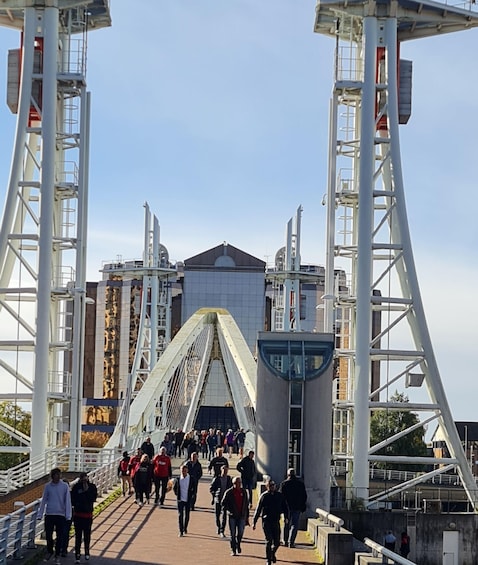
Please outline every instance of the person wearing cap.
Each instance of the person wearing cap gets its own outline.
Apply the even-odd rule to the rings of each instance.
[[[284,515],[284,521],[288,520],[288,508],[284,496],[280,492],[276,490],[276,485],[274,481],[270,479],[266,482],[266,489],[260,497],[253,519],[253,530],[255,530],[258,519],[262,516],[262,524],[266,542],[266,560],[268,565],[277,562],[276,553],[280,545],[280,520],[281,514]]]
[[[284,545],[292,548],[295,547],[295,541],[298,531],[300,514],[306,510],[307,494],[304,483],[296,476],[295,469],[289,468],[287,474],[287,479],[281,483],[279,491],[284,495],[288,508],[288,519],[284,523],[283,537]]]
[[[80,562],[82,540],[84,544],[85,560],[89,560],[90,556],[90,546],[93,517],[93,507],[97,497],[97,488],[95,484],[89,482],[87,473],[81,472],[78,481],[73,487],[71,493],[71,500],[73,508],[73,520],[75,531],[75,564]]]
[[[249,498],[249,506],[252,507],[252,492],[256,485],[256,479],[257,475],[256,470],[256,466],[254,460],[254,451],[250,450],[247,456],[242,458],[237,465],[237,469],[241,474],[241,478],[243,487],[247,489]]]

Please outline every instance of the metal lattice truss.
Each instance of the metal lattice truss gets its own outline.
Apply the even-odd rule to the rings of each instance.
[[[159,359],[130,406],[127,430],[127,445],[134,445],[136,441],[145,431],[152,432],[151,421],[155,422],[155,428],[165,431],[176,429],[191,430],[194,425],[208,379],[212,351],[216,335],[218,342],[227,385],[240,427],[255,431],[255,419],[256,363],[235,321],[225,309],[200,309],[184,324]],[[118,425],[108,443],[108,447],[124,446],[122,439],[121,425]]]
[[[0,378],[3,390],[2,399],[32,404],[31,456],[41,456],[47,446],[56,446],[63,432],[71,428],[72,437],[79,437],[83,356],[82,339],[85,299],[85,269],[89,119],[90,100],[85,81],[87,19],[93,25],[110,25],[109,11],[105,2],[60,0],[52,3],[5,0],[0,9],[0,24],[19,29],[19,48],[9,51],[8,106],[18,116],[10,174],[0,232]],[[94,2],[96,16],[87,11]],[[73,406],[71,411],[64,407],[69,403]]]
[[[439,21],[449,31],[477,25],[477,15],[461,10],[448,14],[436,5],[421,4],[393,2],[385,4],[325,1],[318,4],[316,31],[334,36],[336,40],[335,80],[331,104],[327,223],[328,247],[325,296],[326,331],[335,331],[337,338],[337,385],[334,402],[334,460],[345,462],[348,469],[349,497],[363,500],[366,505],[388,498],[390,491],[371,496],[369,489],[369,469],[375,462],[432,465],[437,474],[454,468],[458,472],[471,503],[476,508],[477,489],[463,450],[446,398],[427,326],[415,268],[406,212],[399,141],[399,123],[405,123],[399,110],[405,93],[399,98],[399,62],[398,47],[400,40],[413,38],[414,28],[420,36],[437,34]],[[378,445],[370,447],[370,415],[378,411],[410,411],[419,416],[422,426],[434,422],[442,428],[449,456],[438,459],[434,457],[395,457],[376,454],[413,431],[417,426],[395,433]],[[406,394],[409,402],[393,402],[395,392]],[[409,482],[395,487],[397,492],[410,487]]]

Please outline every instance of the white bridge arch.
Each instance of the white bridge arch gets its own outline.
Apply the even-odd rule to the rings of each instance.
[[[161,356],[127,410],[122,412],[122,416],[106,447],[132,448],[145,433],[155,432],[160,437],[166,431],[176,429],[191,430],[194,425],[208,380],[212,357],[222,362],[226,384],[230,394],[239,426],[250,431],[247,444],[251,444],[255,435],[256,362],[242,334],[233,318],[227,310],[220,308],[204,308],[199,310],[184,324]]]

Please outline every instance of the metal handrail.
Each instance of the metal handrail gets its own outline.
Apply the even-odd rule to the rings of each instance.
[[[6,494],[31,483],[34,480],[43,477],[49,473],[52,468],[58,467],[65,471],[83,471],[88,472],[96,469],[113,462],[117,462],[118,456],[116,450],[112,449],[83,447],[75,449],[67,448],[47,450],[44,454],[37,458],[29,460],[7,470],[0,471],[0,494]]]
[[[6,515],[0,519],[0,565],[7,565],[7,559],[11,558],[20,559],[22,550],[35,548],[35,540],[44,532],[44,524],[43,520],[37,520],[41,499],[37,499],[31,503],[11,513]],[[119,480],[117,471],[118,463],[117,458],[114,460],[110,461],[100,467],[96,468],[88,473],[89,480],[96,485],[99,496],[105,495],[117,485]],[[76,479],[70,483],[70,487],[78,481]]]
[[[316,513],[326,525],[330,526],[334,525],[335,531],[340,531],[340,528],[344,525],[344,520],[320,508],[316,508]]]
[[[395,563],[399,565],[416,565],[416,563],[411,561],[406,558],[401,556],[372,540],[368,538],[364,538],[364,544],[372,549],[372,553],[374,557],[381,555],[383,559],[382,563],[388,563],[388,559],[390,559]]]

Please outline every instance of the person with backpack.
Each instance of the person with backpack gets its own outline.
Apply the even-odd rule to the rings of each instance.
[[[118,477],[121,479],[123,496],[126,496],[127,491],[129,496],[133,493],[133,489],[132,484],[130,473],[130,458],[127,451],[124,451],[122,458],[118,466]]]
[[[167,453],[167,449],[163,446],[153,460],[153,479],[155,487],[155,504],[159,504],[163,507],[165,498],[167,492],[168,480],[172,478],[172,469],[171,460]]]

